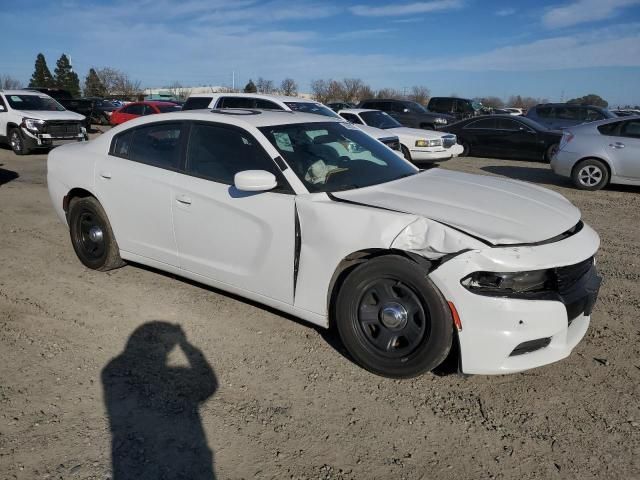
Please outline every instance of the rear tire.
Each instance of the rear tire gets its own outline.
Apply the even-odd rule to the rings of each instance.
[[[572,172],[572,180],[575,186],[580,189],[590,191],[595,191],[604,188],[609,182],[609,171],[607,167],[602,161],[595,159],[586,159],[578,163],[574,168]]]
[[[71,199],[68,216],[71,241],[75,252],[81,262],[87,267],[95,270],[106,271],[120,267],[125,264],[120,255],[118,246],[106,214],[97,199],[93,197]]]
[[[544,158],[545,162],[550,163],[553,157],[558,150],[559,148],[559,144],[554,144],[550,146],[549,146],[545,153]]]
[[[343,343],[355,361],[364,368],[379,375],[395,378],[409,378],[431,370],[442,363],[450,351],[453,337],[453,323],[448,305],[439,291],[427,276],[424,268],[401,256],[389,255],[375,258],[360,265],[347,276],[338,293],[335,311],[335,321]]]

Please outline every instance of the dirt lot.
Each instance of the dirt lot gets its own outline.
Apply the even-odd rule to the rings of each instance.
[[[128,266],[106,274],[87,270],[77,261],[64,226],[59,223],[50,205],[45,182],[45,155],[18,157],[6,149],[0,151],[0,479],[111,479],[111,437],[105,401],[112,409],[134,396],[154,414],[140,420],[140,431],[121,431],[113,446],[120,466],[130,467],[128,478],[154,478],[154,462],[171,462],[179,473],[187,462],[200,462],[204,473],[213,465],[217,478],[329,479],[640,478],[640,326],[640,189],[618,187],[595,193],[578,192],[543,164],[471,158],[450,161],[445,168],[533,181],[563,193],[583,210],[584,219],[600,233],[603,244],[597,262],[605,280],[588,335],[568,360],[514,376],[473,377],[425,375],[410,381],[392,381],[369,374],[346,359],[334,337],[288,317],[223,293],[137,266]],[[171,367],[156,368],[133,347],[123,350],[134,330],[156,320],[180,325],[185,337],[173,331],[169,344],[182,343],[169,354]],[[185,355],[201,365],[201,375],[180,384],[180,365],[185,365]],[[174,431],[180,445],[159,446],[154,439]]]

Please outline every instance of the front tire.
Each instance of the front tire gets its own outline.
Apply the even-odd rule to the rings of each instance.
[[[87,267],[95,270],[106,271],[123,266],[124,263],[119,254],[119,249],[106,214],[98,201],[93,197],[71,199],[68,216],[71,240],[75,252],[81,262]]]
[[[404,157],[407,161],[411,162],[412,160],[412,158],[409,150],[406,146],[402,145],[401,146],[401,150]]]
[[[595,191],[603,188],[609,183],[609,172],[607,166],[599,160],[595,159],[587,159],[578,163],[574,168],[572,172],[572,180],[575,186],[580,189],[590,191]]]
[[[388,255],[370,260],[354,269],[345,280],[338,293],[335,312],[335,321],[343,343],[355,361],[364,368],[379,375],[395,378],[406,378],[413,377],[433,369],[442,363],[450,351],[453,337],[453,326],[451,314],[447,304],[439,291],[427,276],[425,270],[406,258],[394,255]]]
[[[27,145],[19,129],[15,128],[10,131],[9,136],[9,142],[11,147],[13,151],[16,155],[24,155],[29,154],[31,150]]]
[[[458,155],[461,157],[465,157],[469,156],[470,152],[470,146],[468,142],[464,141],[462,141],[461,146],[463,147],[463,151]]]

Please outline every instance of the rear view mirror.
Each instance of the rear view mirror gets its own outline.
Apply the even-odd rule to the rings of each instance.
[[[234,185],[238,190],[243,191],[255,192],[271,190],[277,186],[277,181],[275,175],[264,170],[247,170],[236,173],[234,177]]]

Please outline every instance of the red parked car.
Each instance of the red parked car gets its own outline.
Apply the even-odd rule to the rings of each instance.
[[[163,101],[144,101],[142,102],[138,102],[130,103],[116,110],[111,114],[110,123],[115,126],[140,116],[162,113],[167,113],[181,110],[181,106],[175,103]]]

